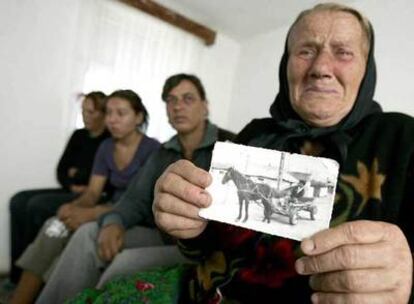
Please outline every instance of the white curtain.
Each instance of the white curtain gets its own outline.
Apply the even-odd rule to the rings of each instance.
[[[150,114],[150,121],[147,134],[164,141],[175,133],[168,123],[165,110],[165,105],[161,99],[162,86],[166,78],[174,73],[185,72],[193,73],[198,70],[201,64],[203,51],[206,47],[200,39],[136,9],[114,0],[90,0],[81,3],[79,15],[77,39],[79,45],[75,48],[77,71],[84,75],[76,86],[84,93],[94,90],[101,90],[108,94],[117,89],[131,89],[138,93],[142,99]],[[78,122],[80,117],[78,112]]]

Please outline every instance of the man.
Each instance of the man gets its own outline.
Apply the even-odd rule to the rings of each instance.
[[[237,137],[236,142],[272,149],[333,158],[341,164],[331,228],[318,233],[300,243],[216,222],[208,222],[198,216],[199,209],[211,205],[211,196],[204,190],[211,182],[211,176],[205,171],[186,161],[182,160],[170,166],[157,181],[153,209],[156,222],[161,229],[178,238],[180,247],[198,261],[193,277],[189,281],[186,303],[220,302],[222,298],[240,303],[265,303],[282,301],[290,303],[411,303],[413,267],[414,228],[411,220],[413,213],[414,139],[414,121],[411,117],[395,113],[385,114],[373,100],[376,74],[375,70],[373,32],[369,23],[357,10],[337,4],[321,4],[300,14],[288,32],[285,51],[280,64],[280,91],[271,109],[272,118],[252,121]]]
[[[100,281],[99,286],[117,274],[128,274],[154,266],[170,265],[185,260],[171,240],[166,240],[154,227],[154,222],[151,210],[155,182],[168,165],[180,159],[186,159],[203,168],[208,169],[211,161],[211,154],[214,144],[218,140],[224,141],[234,138],[232,133],[218,128],[207,120],[208,112],[208,106],[205,91],[199,79],[195,75],[177,74],[167,79],[162,92],[162,98],[166,104],[169,121],[173,128],[177,131],[177,135],[162,145],[161,149],[152,156],[131,183],[127,191],[114,207],[113,211],[104,215],[100,220],[99,226],[95,223],[85,225],[76,232],[67,246],[62,256],[38,300],[38,303],[61,303],[87,287],[94,287]],[[112,260],[113,262],[101,277],[101,272]]]
[[[300,180],[295,186],[294,185],[291,191],[291,197],[295,199],[296,200],[304,196],[305,194],[305,182],[304,180]]]

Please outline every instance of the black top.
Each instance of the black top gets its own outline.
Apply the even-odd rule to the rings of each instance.
[[[79,129],[74,131],[74,132],[70,138],[57,167],[57,178],[62,187],[69,190],[70,185],[87,185],[92,168],[95,154],[99,146],[103,140],[110,136],[109,132],[105,131],[100,135],[96,137],[92,137],[87,129]],[[77,168],[77,172],[73,178],[68,177],[68,172],[71,167]]]

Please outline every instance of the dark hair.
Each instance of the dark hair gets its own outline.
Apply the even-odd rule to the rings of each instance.
[[[105,100],[106,96],[103,92],[99,91],[92,91],[92,92],[85,94],[80,95],[85,99],[89,99],[92,100],[94,106],[94,110],[95,109],[103,113],[105,112]]]
[[[120,98],[125,100],[128,101],[131,106],[136,114],[141,113],[143,114],[143,119],[142,123],[138,126],[141,130],[145,130],[148,124],[149,119],[149,115],[141,99],[138,94],[131,90],[117,90],[112,93],[108,96],[106,97],[106,101],[107,101],[111,98]]]
[[[169,77],[165,82],[162,92],[162,100],[165,102],[171,90],[173,89],[181,83],[181,81],[186,80],[191,82],[196,88],[199,94],[201,99],[205,101],[206,99],[206,95],[205,90],[200,80],[197,76],[189,74],[179,73],[181,74],[176,74]]]

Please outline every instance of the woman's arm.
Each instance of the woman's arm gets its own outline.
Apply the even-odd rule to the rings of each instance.
[[[106,182],[107,178],[106,176],[98,175],[92,175],[89,182],[87,189],[81,196],[71,202],[63,205],[58,209],[57,216],[63,221],[71,215],[73,209],[73,206],[82,207],[93,207],[98,202],[103,190],[104,186]]]
[[[76,230],[79,226],[87,222],[94,221],[98,219],[102,214],[108,212],[112,209],[112,205],[99,205],[92,207],[83,207],[71,204],[69,204],[66,217],[61,219],[66,226],[72,231]]]
[[[64,222],[67,227],[71,230],[75,230],[82,224],[86,222],[95,220],[102,214],[111,210],[112,208],[111,206],[103,205],[95,206],[99,200],[106,182],[107,178],[106,176],[96,175],[92,175],[89,182],[87,190],[77,199],[71,202],[60,207],[58,211],[58,216],[60,220]]]
[[[92,175],[89,181],[86,191],[79,197],[73,201],[72,200],[72,204],[83,207],[91,207],[95,205],[99,200],[102,194],[105,184],[107,180],[107,177],[102,175]]]
[[[69,170],[73,165],[73,159],[76,152],[77,146],[77,139],[79,136],[79,134],[76,130],[71,136],[69,140],[59,161],[57,168],[57,178],[62,187],[68,190],[71,190],[69,189],[71,182],[71,178],[69,175]]]

